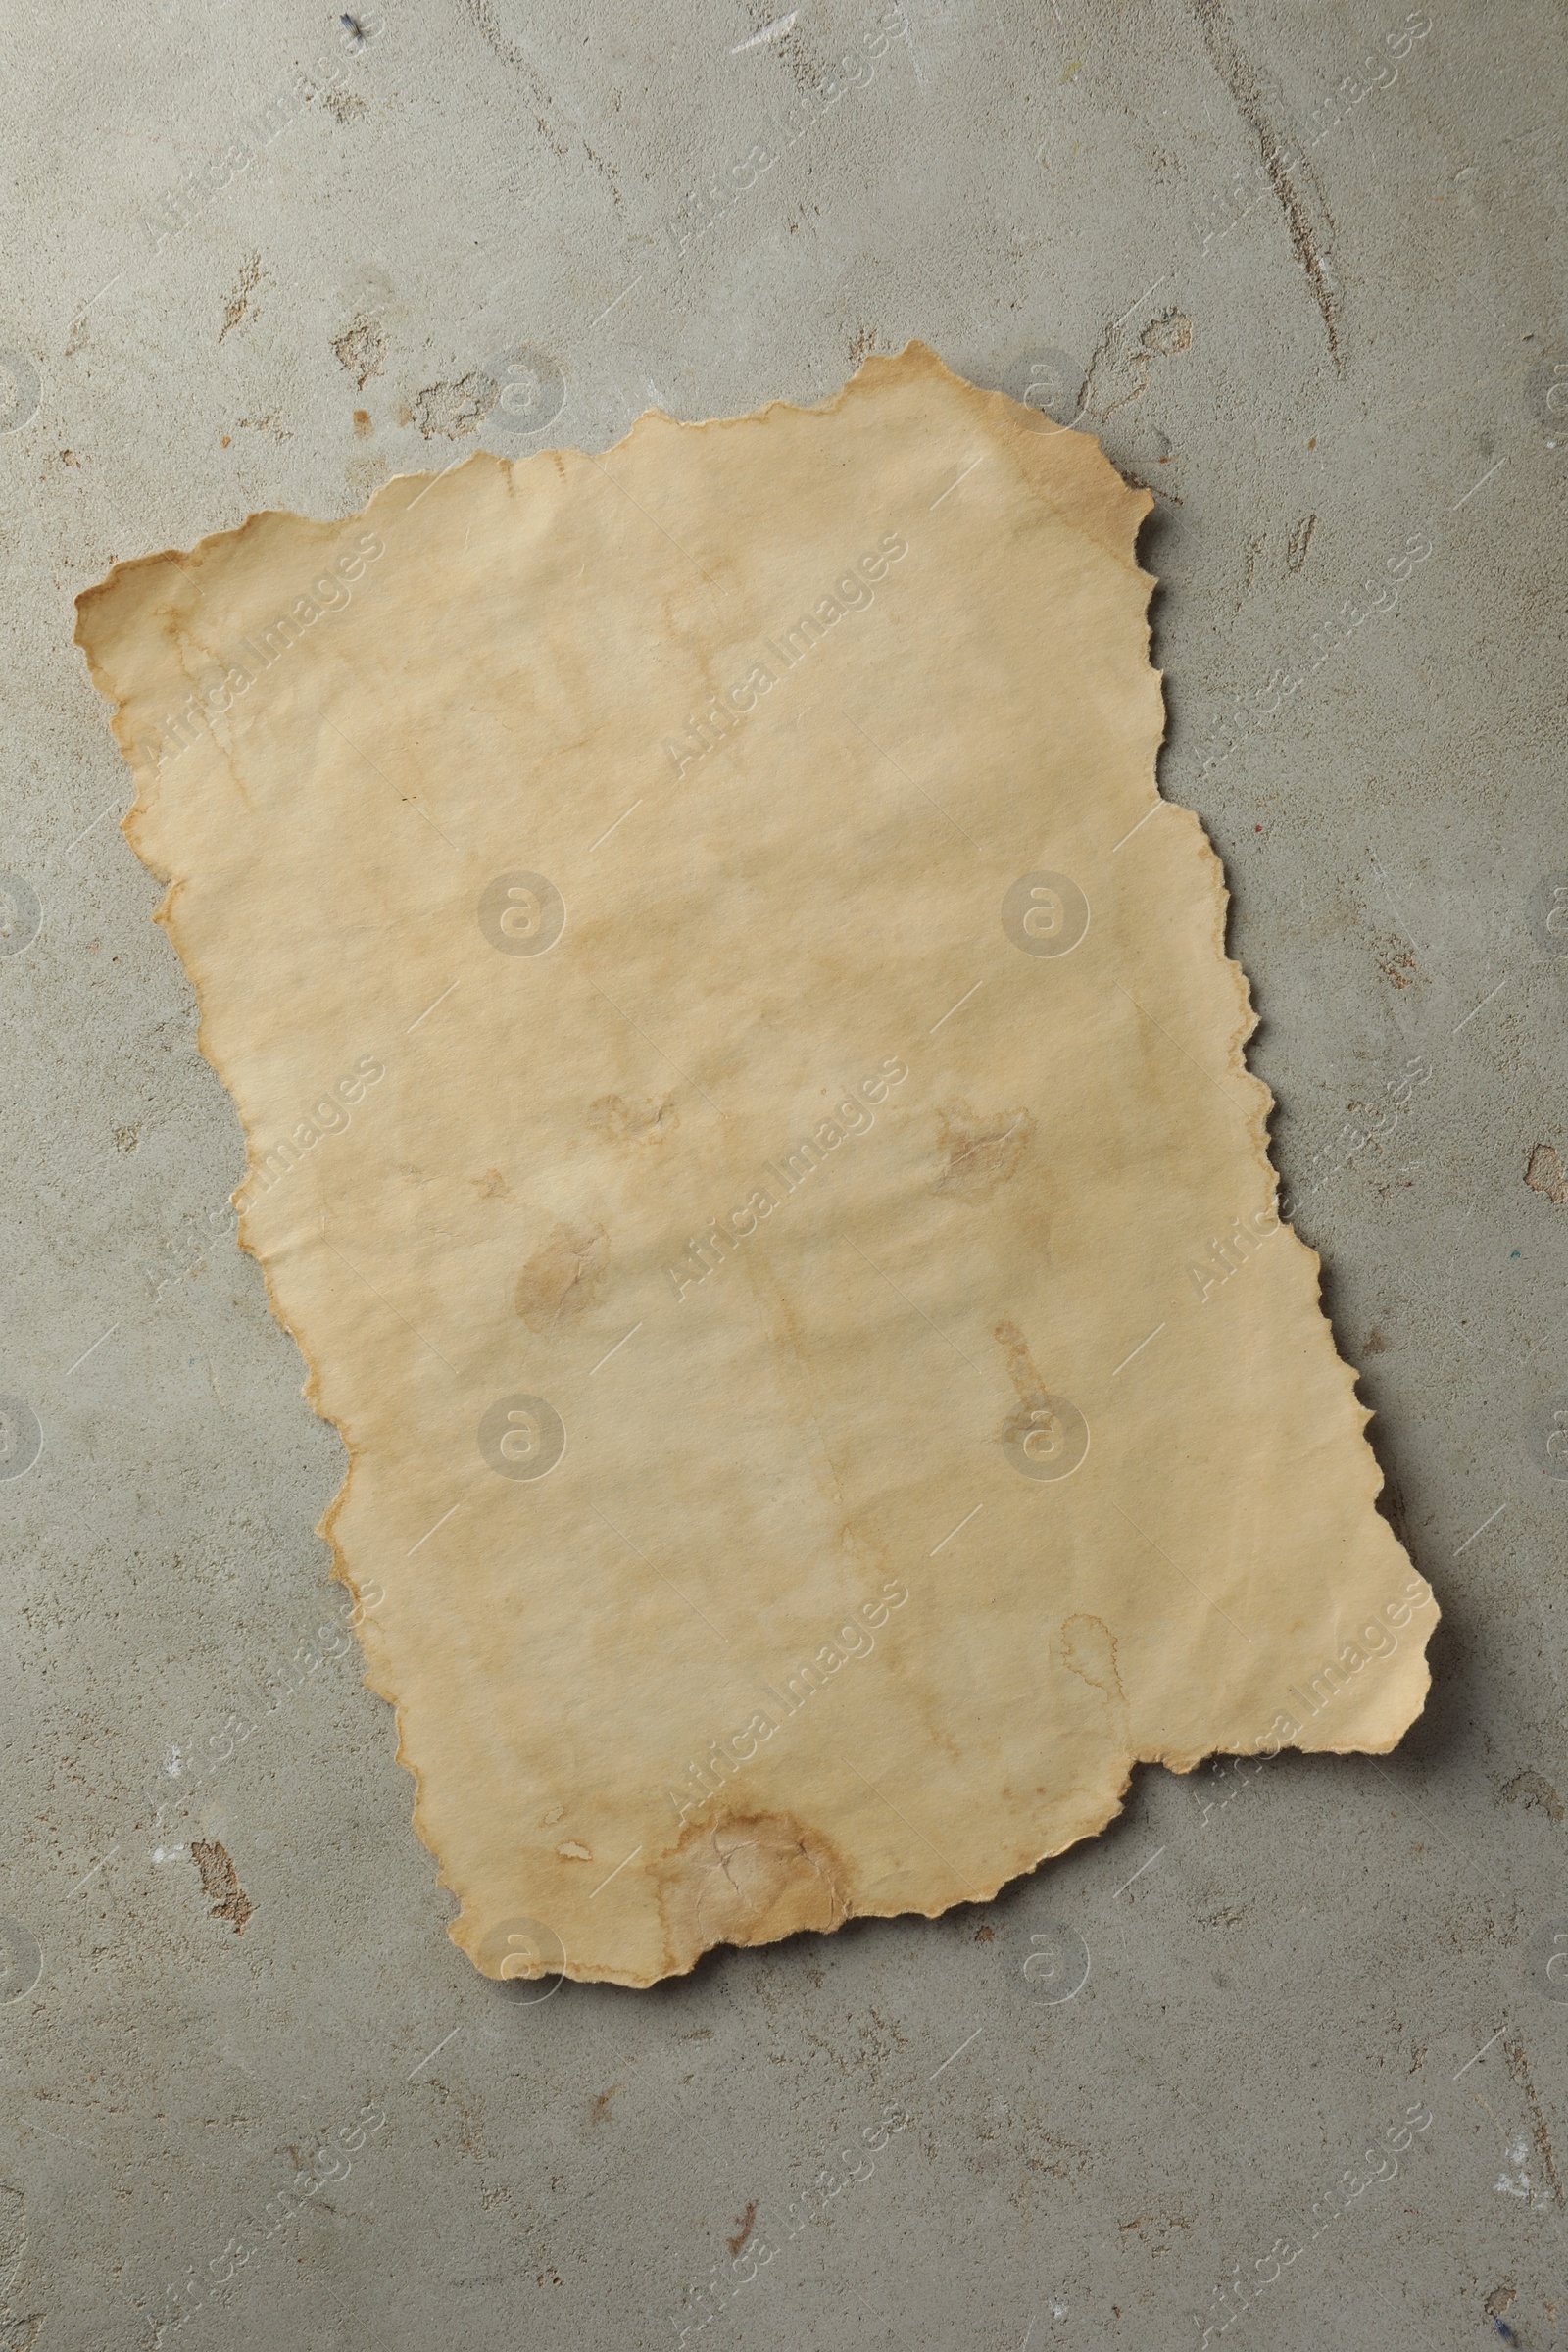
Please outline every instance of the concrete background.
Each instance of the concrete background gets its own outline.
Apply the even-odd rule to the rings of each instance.
[[[1545,5],[1061,0],[807,0],[783,31],[762,0],[575,10],[505,0],[392,0],[354,30],[301,0],[128,0],[113,13],[8,10],[0,516],[8,651],[0,950],[6,1063],[0,1378],[24,1474],[0,1480],[0,1726],[6,1788],[0,1915],[0,2344],[56,2347],[617,2346],[1138,2348],[1243,2341],[1307,2349],[1567,2343],[1568,1988],[1546,1973],[1568,1919],[1561,1461],[1547,1446],[1568,1380],[1564,1276],[1564,1111],[1561,762],[1565,390],[1564,18]],[[72,598],[117,559],[190,542],[265,507],[347,515],[386,474],[562,439],[597,452],[654,401],[692,418],[820,394],[914,334],[978,380],[1086,411],[1116,463],[1157,492],[1145,543],[1171,715],[1163,790],[1201,811],[1236,892],[1231,937],[1264,1015],[1252,1060],[1280,1097],[1275,1151],[1369,1403],[1392,1515],[1444,1606],[1429,1712],[1393,1759],[1279,1759],[1256,1778],[1143,1772],[1115,1827],[985,1908],[728,1954],[651,1993],[489,1985],[454,1951],[384,1706],[365,1692],[315,1524],[344,1466],[223,1212],[243,1160],[235,1113],[195,1047],[195,1005],[115,821],[129,788],[72,639]],[[547,367],[503,405],[484,362],[522,345]],[[1363,593],[1405,568],[1396,612]]]

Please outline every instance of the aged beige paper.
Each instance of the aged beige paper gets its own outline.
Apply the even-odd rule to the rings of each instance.
[[[138,782],[129,839],[170,889],[161,912],[200,999],[202,1045],[237,1102],[250,1149],[240,1226],[352,1464],[326,1525],[417,1789],[416,1822],[463,1907],[450,1933],[486,1974],[652,1984],[709,1948],[983,1897],[1111,1818],[1137,1759],[1391,1747],[1421,1708],[1434,1601],[1381,1516],[1364,1411],[1319,1305],[1316,1256],[1278,1221],[1245,976],[1224,955],[1225,888],[1198,819],[1154,791],[1162,713],[1134,542],[1150,497],[1123,484],[1093,439],[961,382],[917,344],[823,403],[690,427],[651,414],[602,459],[564,450],[394,481],[346,524],[266,513],[189,552],[123,564],[81,600],[79,636]]]

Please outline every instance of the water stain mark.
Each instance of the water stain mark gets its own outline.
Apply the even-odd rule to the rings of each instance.
[[[1036,1128],[1035,1116],[1025,1108],[978,1115],[964,1100],[939,1105],[941,1166],[933,1189],[974,1202],[988,1198],[1016,1172],[1031,1146]]]
[[[528,1260],[517,1279],[514,1296],[514,1310],[530,1329],[547,1337],[576,1326],[590,1305],[608,1265],[611,1250],[607,1233],[597,1222],[558,1223],[547,1242]]]

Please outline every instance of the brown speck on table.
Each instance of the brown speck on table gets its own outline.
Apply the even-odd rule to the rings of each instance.
[[[1548,1143],[1540,1143],[1533,1148],[1524,1176],[1525,1183],[1559,1206],[1568,1201],[1568,1172],[1555,1147]]]
[[[732,2257],[738,2257],[752,2231],[757,2212],[757,2200],[749,2200],[742,2216],[737,2217],[737,2234],[727,2240]]]
[[[239,1936],[255,1909],[239,1884],[232,1860],[223,1845],[217,1841],[193,1840],[190,1846],[190,1857],[200,1872],[204,1892],[213,1899],[209,1916],[229,1922]]]

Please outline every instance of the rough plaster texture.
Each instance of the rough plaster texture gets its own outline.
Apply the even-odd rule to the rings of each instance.
[[[593,14],[457,0],[364,17],[171,3],[12,24],[0,522],[10,647],[0,939],[8,1082],[0,1390],[37,1416],[39,1459],[0,1485],[6,1824],[0,1894],[0,2327],[12,2346],[226,2345],[675,2345],[683,2328],[751,2346],[1193,2346],[1250,2290],[1241,2339],[1294,2348],[1562,2342],[1567,2005],[1547,1970],[1567,1918],[1561,1585],[1564,1202],[1563,1093],[1560,764],[1564,320],[1563,24],[1544,5],[1443,7],[1416,40],[1400,8],[973,6],[915,0],[868,81],[831,92],[880,8],[808,0],[782,33],[761,5]],[[654,400],[686,416],[821,396],[862,354],[920,334],[976,380],[1085,402],[1114,461],[1157,494],[1143,543],[1172,717],[1162,786],[1203,816],[1236,893],[1231,935],[1264,1016],[1250,1058],[1280,1099],[1275,1151],[1368,1403],[1394,1519],[1444,1607],[1428,1714],[1391,1759],[1280,1758],[1255,1779],[1145,1773],[1111,1831],[981,1909],[713,1958],[654,1993],[490,1985],[453,1950],[383,1705],[365,1691],[314,1526],[343,1468],[226,1217],[241,1143],[143,874],[114,827],[129,789],[72,640],[72,598],[117,559],[190,541],[265,506],[345,514],[386,474],[487,446],[530,447],[528,381],[508,413],[485,365],[525,344],[559,367],[564,403],[545,434],[597,452]],[[1367,2151],[1415,2104],[1432,2121],[1360,2195]],[[1416,540],[1396,611],[1353,618]],[[838,2152],[866,2131],[887,2144],[854,2180]]]

